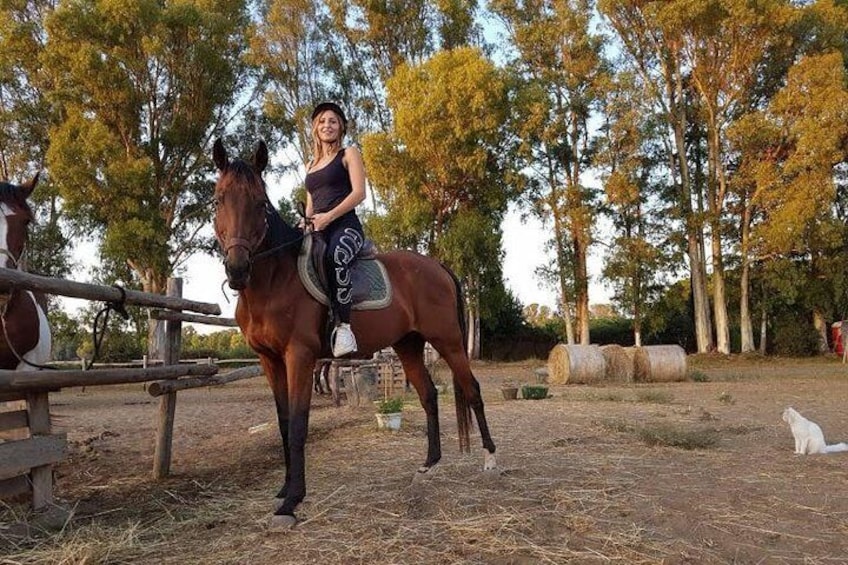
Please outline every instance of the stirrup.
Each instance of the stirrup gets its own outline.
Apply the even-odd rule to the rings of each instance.
[[[334,357],[340,357],[357,351],[357,345],[355,337],[350,327],[350,324],[344,323],[340,323],[333,331],[331,335],[332,351]]]

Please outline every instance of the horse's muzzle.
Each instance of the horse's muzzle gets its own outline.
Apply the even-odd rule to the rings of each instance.
[[[237,261],[239,262],[229,262],[225,263],[225,268],[228,284],[232,290],[243,290],[247,286],[250,276],[250,262]]]

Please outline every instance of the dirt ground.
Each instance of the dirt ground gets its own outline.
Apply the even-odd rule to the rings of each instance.
[[[372,563],[376,564],[439,563],[533,564],[538,563],[848,563],[848,453],[796,457],[789,429],[780,416],[789,404],[821,426],[829,443],[848,441],[848,367],[835,358],[809,360],[707,357],[689,357],[690,380],[681,383],[551,386],[548,400],[503,401],[499,388],[502,382],[536,383],[534,370],[544,362],[475,365],[497,451],[499,470],[484,474],[482,450],[459,454],[451,393],[440,397],[443,457],[441,464],[424,479],[412,480],[426,453],[424,413],[410,395],[401,432],[377,431],[372,411],[333,406],[327,397],[314,398],[307,452],[307,497],[299,509],[300,524],[287,533],[268,529],[273,499],[283,477],[280,442],[275,422],[273,403],[263,378],[178,393],[172,477],[158,483],[151,479],[157,403],[140,385],[65,390],[50,395],[58,429],[67,433],[71,454],[57,469],[57,496],[72,515],[59,531],[40,530],[38,517],[13,504],[0,512],[0,563]]]

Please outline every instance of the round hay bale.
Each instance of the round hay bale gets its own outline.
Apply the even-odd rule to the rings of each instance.
[[[558,344],[551,351],[548,358],[548,382],[552,384],[568,384],[572,383],[585,384],[597,382],[604,378],[605,366],[604,356],[597,345],[574,345]]]
[[[687,358],[684,349],[678,345],[659,345],[655,346],[637,347],[634,357],[634,379],[638,382],[671,382],[685,380],[687,373]]]
[[[633,382],[634,378],[634,363],[633,356],[629,354],[624,347],[616,344],[601,346],[601,352],[605,360],[605,372],[604,376],[605,380],[612,382]]]

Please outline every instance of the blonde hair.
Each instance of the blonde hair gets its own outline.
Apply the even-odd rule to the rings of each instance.
[[[346,133],[346,126],[343,119],[331,109],[326,109],[315,116],[312,122],[311,132],[312,140],[312,159],[309,165],[309,170],[317,163],[326,156],[324,149],[324,145],[320,140],[318,134],[318,126],[321,118],[326,112],[330,112],[337,116],[341,125],[341,129],[338,139],[334,141],[331,145],[333,153],[338,152],[341,148],[344,137]]]

